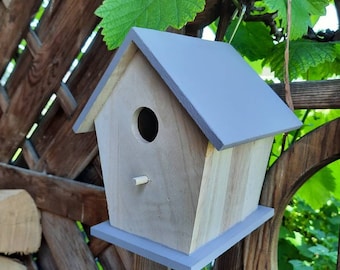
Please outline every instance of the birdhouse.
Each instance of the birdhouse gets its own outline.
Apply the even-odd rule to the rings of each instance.
[[[188,256],[244,222],[258,222],[258,216],[249,221],[250,216],[259,211],[259,199],[274,135],[297,128],[302,124],[281,100],[230,45],[225,43],[208,41],[176,34],[133,27],[122,44],[74,126],[75,132],[87,132],[96,129],[109,215],[109,225],[117,234],[112,241],[119,245],[120,241],[128,241],[126,235],[151,243],[150,250],[154,244]]]

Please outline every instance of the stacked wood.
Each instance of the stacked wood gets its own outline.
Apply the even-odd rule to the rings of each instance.
[[[42,230],[40,222],[40,214],[32,198],[27,191],[20,189],[14,189],[12,190],[0,190],[0,253],[9,254],[16,253],[27,254],[36,252],[39,248],[41,242]],[[0,269],[7,269],[9,268],[3,268],[0,260]]]
[[[2,256],[0,256],[0,267],[1,269],[12,270],[26,270],[27,268],[22,264],[21,263],[6,257]]]

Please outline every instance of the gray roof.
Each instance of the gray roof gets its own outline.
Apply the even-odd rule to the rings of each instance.
[[[110,74],[119,62],[125,51],[132,42],[138,47],[158,73],[212,144],[219,150],[250,141],[292,130],[300,127],[301,123],[287,106],[245,61],[231,45],[223,42],[209,41],[171,33],[134,27],[130,31],[114,58],[106,73]],[[85,109],[84,114],[98,94],[96,90]],[[105,84],[108,76],[104,74],[101,85]]]

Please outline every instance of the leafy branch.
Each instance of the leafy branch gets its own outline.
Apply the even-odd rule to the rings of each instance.
[[[161,30],[171,27],[178,29],[184,26],[189,21],[194,20],[196,14],[204,9],[205,1],[203,0],[120,0],[104,0],[103,4],[94,13],[102,19],[99,25],[103,29],[102,32],[105,41],[109,49],[113,49],[119,46],[132,26],[137,26]]]

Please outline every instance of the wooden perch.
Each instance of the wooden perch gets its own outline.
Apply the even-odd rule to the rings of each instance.
[[[4,189],[0,191],[0,252],[5,254],[20,253],[26,254],[35,252],[39,249],[41,241],[42,230],[40,222],[40,214],[31,196],[24,190],[20,189],[6,190]]]

